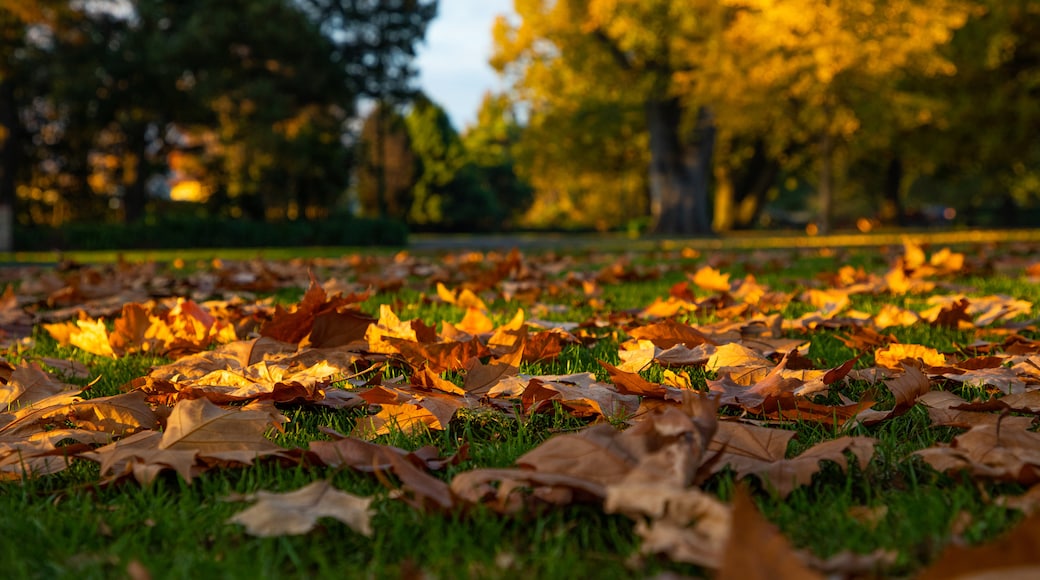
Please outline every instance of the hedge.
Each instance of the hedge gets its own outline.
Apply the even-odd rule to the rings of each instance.
[[[150,222],[123,224],[71,223],[59,227],[15,226],[15,248],[20,251],[152,249],[234,247],[368,246],[401,246],[407,243],[408,229],[403,223],[393,220],[360,218],[348,216],[317,221],[286,221],[274,223],[259,222],[243,219],[203,219],[179,217],[160,218]]]

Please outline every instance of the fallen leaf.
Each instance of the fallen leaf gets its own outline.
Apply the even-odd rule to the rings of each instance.
[[[953,545],[946,548],[936,559],[934,563],[923,571],[917,578],[921,580],[945,580],[951,578],[1017,578],[1026,579],[1040,576],[1040,561],[1036,548],[1040,543],[1040,513],[1028,517],[1001,537],[980,546],[966,547]]]
[[[731,525],[719,564],[717,578],[725,580],[742,580],[823,579],[823,575],[809,568],[805,556],[794,550],[789,542],[776,527],[764,519],[755,506],[748,492],[738,485],[733,502]]]
[[[729,280],[730,274],[724,274],[715,269],[710,266],[703,266],[689,278],[693,283],[699,287],[706,290],[722,292],[728,292],[731,287]]]
[[[943,366],[946,361],[946,357],[932,348],[914,344],[892,344],[875,352],[875,361],[878,366],[897,371],[901,370],[904,361],[908,361],[912,365],[917,361],[925,366]]]
[[[712,339],[688,325],[682,324],[672,320],[667,320],[661,323],[634,328],[628,332],[632,337],[638,340],[649,340],[656,346],[666,350],[680,343],[690,348],[704,343],[715,344]]]
[[[230,499],[256,502],[252,506],[232,516],[227,522],[243,525],[249,534],[264,537],[305,534],[314,528],[320,518],[331,517],[346,524],[355,531],[366,536],[372,536],[371,518],[373,513],[370,507],[372,499],[359,497],[337,490],[327,480],[314,482],[302,488],[286,493],[278,493],[263,491]]]

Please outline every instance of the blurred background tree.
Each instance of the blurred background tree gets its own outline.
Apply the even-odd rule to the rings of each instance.
[[[842,0],[827,3],[771,0],[558,0],[554,2],[516,2],[517,19],[500,18],[496,25],[493,63],[512,83],[511,99],[526,110],[527,125],[520,139],[519,171],[535,186],[535,202],[529,216],[539,223],[556,218],[619,228],[625,219],[610,209],[618,198],[628,211],[648,207],[654,232],[695,234],[778,223],[777,206],[800,207],[813,223],[812,231],[828,231],[834,222],[868,228],[877,222],[906,225],[949,220],[957,208],[1036,205],[1040,183],[1037,143],[1025,136],[1037,131],[1038,64],[1036,36],[1040,4],[1027,0],[930,0],[862,2]],[[928,216],[936,205],[946,205],[937,221]]]
[[[404,103],[414,94],[414,52],[437,8],[436,0],[233,0],[218,2],[155,0],[0,0],[0,218],[4,207],[13,208],[20,224],[59,224],[75,220],[133,222],[155,215],[163,198],[199,202],[190,206],[209,214],[258,219],[321,218],[342,204],[357,159],[353,126],[361,99],[379,98]]]
[[[361,134],[360,149],[360,162],[358,167],[356,188],[363,215],[395,218],[403,221],[408,217],[413,199],[413,191],[419,170],[419,161],[413,149],[410,134],[403,116],[385,103],[378,103],[366,117]]]
[[[517,174],[516,164],[517,150],[524,129],[508,96],[489,92],[484,95],[477,116],[476,123],[468,128],[462,136],[470,167],[480,187],[492,194],[502,213],[500,221],[491,226],[497,228],[514,228],[533,203],[533,188]]]

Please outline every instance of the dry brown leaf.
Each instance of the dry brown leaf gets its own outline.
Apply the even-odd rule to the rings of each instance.
[[[874,454],[875,439],[865,437],[847,437],[822,442],[810,448],[795,458],[782,460],[762,467],[752,472],[768,482],[783,498],[796,488],[811,483],[812,478],[821,468],[818,462],[826,460],[836,462],[844,471],[849,467],[845,453],[850,452],[855,456],[860,469],[865,468]]]
[[[142,431],[90,452],[82,453],[81,457],[100,463],[100,473],[103,481],[115,481],[131,476],[141,484],[149,484],[164,470],[173,469],[187,482],[191,482],[194,474],[200,470],[196,465],[197,449],[173,449],[161,450],[157,447],[163,434],[156,431]]]
[[[390,463],[391,469],[401,482],[402,487],[395,496],[420,510],[434,510],[447,512],[455,506],[455,499],[449,485],[418,468],[407,456],[385,449],[380,454]]]
[[[968,429],[975,426],[984,424],[993,425],[1000,423],[1006,428],[1021,429],[1028,429],[1032,423],[1032,418],[982,412],[1002,408],[996,403],[1000,400],[980,404],[969,403],[957,395],[948,391],[931,391],[918,398],[917,402],[925,406],[932,424],[936,426],[950,426]]]
[[[738,477],[757,475],[783,498],[797,487],[808,484],[820,469],[819,462],[825,460],[835,461],[843,470],[847,468],[846,451],[850,451],[856,456],[860,469],[866,466],[873,454],[875,440],[864,437],[844,437],[819,443],[792,459],[785,459],[787,446],[795,432],[722,421],[709,449],[719,452],[719,456],[713,465],[713,471],[718,472],[728,466],[734,470]]]
[[[1015,482],[1025,485],[1032,485],[1040,482],[1040,434],[1003,424],[1004,420],[992,423],[975,425],[966,432],[956,437],[949,446],[936,446],[913,452],[939,471],[950,472],[966,470],[975,477]]]
[[[531,505],[566,505],[578,502],[601,502],[606,492],[603,485],[578,477],[563,474],[545,473],[523,469],[476,469],[456,474],[449,485],[453,496],[468,504],[483,504],[500,513],[516,513]]]
[[[116,354],[110,345],[108,332],[103,320],[82,319],[74,323],[70,322],[47,324],[42,325],[44,329],[63,346],[75,346],[85,351],[93,354],[115,358]]]
[[[358,471],[369,472],[390,470],[393,465],[387,454],[394,453],[404,457],[414,464],[433,470],[441,469],[449,465],[453,465],[465,460],[469,448],[464,445],[458,452],[450,457],[442,458],[437,448],[433,446],[426,446],[411,452],[393,446],[381,445],[342,435],[332,430],[321,428],[324,433],[331,435],[335,439],[326,441],[318,440],[310,442],[308,448],[323,464],[329,467],[347,466]]]
[[[553,437],[517,459],[517,465],[545,473],[556,473],[574,476],[604,485],[617,481],[634,468],[638,462],[638,449],[631,449],[619,443],[621,433],[609,425],[596,425],[576,434],[564,434]]]
[[[722,368],[735,367],[766,368],[770,369],[774,368],[774,363],[765,357],[759,352],[749,347],[739,343],[729,343],[718,346],[705,365],[705,369],[709,371],[717,371]]]
[[[1024,394],[1026,390],[1026,382],[1015,369],[1003,367],[983,368],[963,371],[957,370],[950,372],[936,373],[936,376],[968,386],[983,387],[991,387],[1005,394]]]
[[[620,393],[625,394],[656,398],[664,398],[671,391],[662,385],[649,382],[636,372],[626,372],[604,361],[598,361],[598,363],[606,370],[612,381]]]
[[[265,432],[275,424],[269,412],[242,410],[224,410],[204,399],[180,401],[173,409],[157,446],[161,450],[194,450],[203,458],[250,464],[258,457],[281,452],[282,448],[265,438]]]
[[[722,405],[738,406],[749,410],[754,409],[761,410],[762,405],[769,399],[776,399],[784,395],[789,395],[804,383],[799,379],[783,377],[790,353],[771,369],[759,379],[750,371],[759,367],[735,367],[722,373],[719,379],[705,381],[710,390],[721,395],[720,401]],[[734,375],[740,372],[748,373],[744,376],[737,374],[735,380]]]
[[[670,319],[663,322],[651,325],[634,328],[627,332],[636,340],[649,340],[656,346],[663,349],[667,349],[679,344],[692,348],[704,343],[716,344],[711,338],[692,327]]]
[[[468,288],[464,288],[458,291],[450,291],[443,283],[438,282],[436,286],[436,291],[439,298],[445,302],[451,304],[468,309],[472,308],[483,312],[487,312],[488,308],[485,303]]]
[[[320,518],[330,517],[345,523],[353,530],[366,536],[372,536],[373,530],[370,522],[373,512],[370,507],[372,499],[359,497],[337,490],[326,480],[314,482],[302,488],[286,493],[262,491],[240,497],[228,498],[235,501],[255,501],[254,505],[232,516],[227,522],[243,525],[249,534],[264,537],[305,534],[314,528]]]
[[[310,272],[310,284],[307,291],[299,303],[292,307],[287,311],[279,307],[275,310],[274,318],[262,325],[260,335],[291,343],[298,343],[311,333],[317,314],[324,312],[334,312],[341,306],[345,306],[347,301],[334,297],[330,298],[313,274]]]
[[[608,486],[604,510],[608,513],[622,513],[636,519],[635,532],[641,539],[640,551],[645,554],[661,554],[674,561],[694,564],[710,568],[719,568],[726,542],[733,530],[731,508],[711,495],[696,488],[670,488],[666,486],[649,484],[641,486]]]
[[[466,376],[464,381],[463,388],[468,394],[478,396],[486,395],[492,388],[502,380],[508,377],[518,375],[519,367],[522,360],[525,341],[521,340],[515,345],[513,350],[493,359],[486,365],[474,358],[466,363]]]
[[[319,348],[332,348],[363,343],[369,325],[377,321],[373,317],[352,308],[337,312],[324,312],[316,314],[310,333],[301,344]]]
[[[829,318],[833,317],[848,307],[850,303],[850,298],[847,290],[833,288],[824,290],[814,289],[809,289],[804,300],[819,310],[819,314],[825,318]]]
[[[137,391],[106,397],[99,397],[75,403],[69,406],[65,413],[65,422],[81,429],[101,432],[121,436],[144,429],[155,429],[159,427],[159,417],[147,403],[145,393]]]
[[[763,427],[729,421],[723,421],[718,423],[718,427],[709,449],[721,455],[712,466],[713,472],[719,472],[727,466],[731,467],[740,475],[751,472],[759,466],[779,461],[785,458],[789,443],[795,435],[795,431]]]
[[[623,394],[608,384],[596,382],[593,375],[589,373],[562,377],[553,377],[545,376],[532,378],[524,390],[521,400],[525,413],[534,413],[550,408],[553,402],[557,402],[577,417],[597,416],[608,418],[626,418],[632,416],[639,409],[639,397],[631,394]]]
[[[967,311],[971,303],[966,298],[962,298],[954,302],[945,304],[939,304],[920,313],[921,318],[934,326],[964,330],[974,328],[974,323]]]
[[[91,449],[90,444],[107,443],[111,440],[111,434],[75,429],[56,429],[50,431],[37,433],[27,438],[19,436],[0,436],[0,480],[23,479],[57,473],[67,468],[72,458]],[[58,442],[66,442],[61,447],[57,447]],[[76,442],[70,446],[69,441]]]
[[[532,363],[555,360],[561,353],[565,343],[574,343],[578,340],[568,333],[557,330],[548,330],[534,333],[528,336],[525,342],[522,361],[526,363]]]
[[[859,413],[855,418],[860,422],[866,425],[871,425],[903,414],[912,407],[919,398],[930,392],[931,388],[931,383],[928,377],[917,366],[902,364],[903,372],[893,378],[883,381],[895,397],[895,404],[892,410],[884,411],[867,409]]]
[[[352,435],[362,439],[368,440],[380,435],[387,434],[395,430],[408,434],[424,429],[444,430],[447,426],[446,422],[442,424],[435,414],[425,407],[415,403],[404,403],[400,404],[383,404],[377,414],[361,418],[355,425]]]
[[[920,316],[916,313],[899,307],[893,304],[884,304],[874,318],[874,324],[879,329],[884,329],[896,326],[910,326],[920,321]]]
[[[437,343],[421,343],[390,337],[384,339],[398,349],[401,357],[415,370],[428,367],[433,373],[440,373],[446,371],[456,371],[464,369],[467,362],[472,359],[487,356],[491,353],[486,346],[477,340],[456,341]]]
[[[494,330],[494,323],[482,310],[471,307],[466,309],[466,313],[461,321],[455,325],[457,329],[468,333],[472,335],[476,335],[490,332]]]
[[[727,537],[720,561],[717,578],[725,580],[781,580],[785,579],[798,580],[823,579],[823,575],[809,568],[806,558],[800,552],[793,550],[791,544],[776,527],[763,518],[755,506],[748,492],[739,485],[733,501],[731,531]]]
[[[428,367],[423,367],[411,376],[411,380],[413,385],[429,389],[435,389],[446,393],[463,396],[466,396],[466,391],[452,382],[442,378],[436,373]]]
[[[1028,517],[1003,536],[983,545],[970,547],[950,546],[937,557],[935,563],[928,567],[918,576],[918,580],[977,579],[991,578],[1014,579],[1037,578],[1040,574],[1040,556],[1037,551],[1037,547],[1040,543],[1040,513]]]
[[[364,338],[368,344],[368,350],[375,353],[392,354],[397,353],[397,348],[387,341],[384,337],[391,337],[418,342],[416,332],[410,322],[402,322],[393,312],[389,305],[383,304],[380,308],[380,314],[377,322],[368,326]]]
[[[64,395],[69,403],[82,391],[81,387],[62,382],[43,370],[38,365],[23,362],[11,372],[10,376],[5,384],[0,384],[0,411],[10,413],[34,407],[42,401],[57,395]],[[0,428],[4,423],[0,418]]]

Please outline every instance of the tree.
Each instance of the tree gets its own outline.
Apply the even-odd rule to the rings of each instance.
[[[461,137],[470,163],[474,166],[481,187],[493,194],[505,215],[508,227],[523,215],[529,208],[533,200],[533,188],[517,175],[515,151],[523,131],[507,95],[496,95],[489,92],[485,94],[478,112],[476,124],[468,128]]]
[[[420,172],[413,189],[413,199],[407,222],[413,225],[426,228],[465,230],[498,228],[504,215],[496,197],[481,184],[477,168],[470,160],[462,141],[443,108],[421,94],[412,103],[406,122],[414,151],[420,163]]]
[[[184,68],[179,80],[183,90],[204,107],[205,114],[196,124],[186,120],[180,126],[196,133],[213,132],[212,146],[207,154],[217,200],[227,200],[234,216],[239,213],[258,219],[295,216],[312,204],[330,204],[346,188],[349,162],[342,135],[357,98],[345,69],[334,62],[335,46],[298,7],[283,0],[232,0],[205,11],[197,11],[184,19],[182,31],[171,44],[178,63]]]
[[[403,116],[385,103],[378,103],[366,118],[361,132],[359,162],[356,177],[356,185],[362,212],[368,216],[390,217],[404,221],[408,218],[413,199],[413,189],[419,173],[419,161],[412,147],[410,134]]]
[[[351,81],[353,93],[376,99],[382,102],[398,103],[410,99],[414,94],[412,81],[416,73],[413,64],[417,44],[423,40],[428,24],[437,15],[437,0],[297,0],[336,47],[335,61],[343,67]]]
[[[0,252],[13,250],[13,226],[18,183],[27,180],[30,151],[27,130],[18,113],[33,99],[32,87],[38,80],[38,63],[32,60],[42,39],[34,44],[29,38],[30,31],[45,26],[54,26],[67,8],[61,0],[0,0]]]
[[[638,124],[623,126],[615,119],[593,113],[583,127],[618,142],[623,129],[647,139],[650,203],[656,231],[667,233],[706,233],[712,179],[719,194],[715,197],[716,227],[722,229],[754,219],[759,203],[778,176],[815,163],[818,178],[820,227],[828,230],[838,159],[848,159],[855,148],[895,142],[899,133],[920,125],[927,104],[905,89],[908,78],[936,78],[954,70],[941,51],[971,12],[970,0],[918,0],[913,2],[799,1],[759,0],[650,0],[561,0],[517,3],[520,22],[513,26],[503,18],[496,26],[496,66],[514,76],[518,98],[531,107],[532,127],[537,128],[539,116],[554,116],[558,134],[577,127],[560,121],[561,116],[576,118],[580,112],[643,109]],[[578,157],[561,157],[559,161],[583,168]],[[867,120],[879,124],[861,130]]]
[[[28,220],[103,219],[118,203],[127,222],[142,218],[149,203],[148,184],[164,172],[174,152],[180,168],[190,168],[200,191],[212,192],[208,203],[215,212],[266,218],[324,215],[346,189],[353,163],[349,134],[358,99],[375,93],[402,100],[411,90],[412,58],[437,5],[431,1],[235,0],[220,2],[150,0],[73,2],[68,0],[35,0],[29,3],[0,0],[0,35],[4,40],[0,62],[0,104],[4,105],[0,118],[0,210],[17,185],[31,184],[26,202]]]
[[[724,83],[707,83],[689,76],[690,83],[680,83],[684,90],[698,90],[715,104],[722,125],[737,126],[751,122],[766,125],[776,153],[798,147],[815,156],[818,178],[818,225],[821,232],[830,230],[837,168],[834,163],[838,152],[855,140],[891,144],[900,133],[921,125],[931,104],[905,89],[908,78],[932,78],[953,73],[955,69],[941,51],[971,14],[971,4],[964,0],[920,0],[913,2],[866,3],[853,0],[836,0],[822,4],[813,1],[727,0],[722,3],[731,11],[720,41],[725,47],[714,61],[708,78],[725,79]],[[751,95],[735,102],[730,95]],[[762,114],[764,108],[774,112]]]
[[[496,53],[492,62],[501,70],[515,72],[519,97],[531,107],[532,126],[539,126],[538,116],[585,109],[587,126],[593,133],[601,122],[616,128],[615,139],[627,134],[629,139],[644,140],[650,153],[645,166],[654,231],[670,234],[701,234],[709,232],[708,192],[716,127],[709,106],[682,99],[674,90],[674,74],[691,64],[689,50],[680,50],[680,41],[707,37],[719,24],[716,3],[704,1],[562,0],[555,2],[517,2],[520,23],[515,27],[503,18],[495,24]],[[624,125],[595,113],[612,111],[628,122]]]
[[[4,2],[0,7],[0,45],[3,49],[0,59],[0,252],[7,252],[13,250],[13,212],[17,179],[17,168],[21,165],[18,145],[21,141],[21,125],[17,117],[18,99],[15,76],[20,68],[18,60],[15,56],[16,49],[25,45],[26,21],[30,17],[10,8],[20,6],[12,2]]]
[[[918,187],[905,187],[914,198],[911,203],[941,202],[960,206],[973,222],[1024,225],[1025,213],[1019,210],[1040,203],[1040,146],[1035,137],[1040,127],[1040,48],[1035,40],[1040,32],[1040,13],[1035,2],[1028,0],[983,0],[964,27],[958,30],[945,53],[956,68],[956,74],[920,83],[915,89],[940,106],[932,108],[933,121],[902,140],[909,170],[926,177]]]

